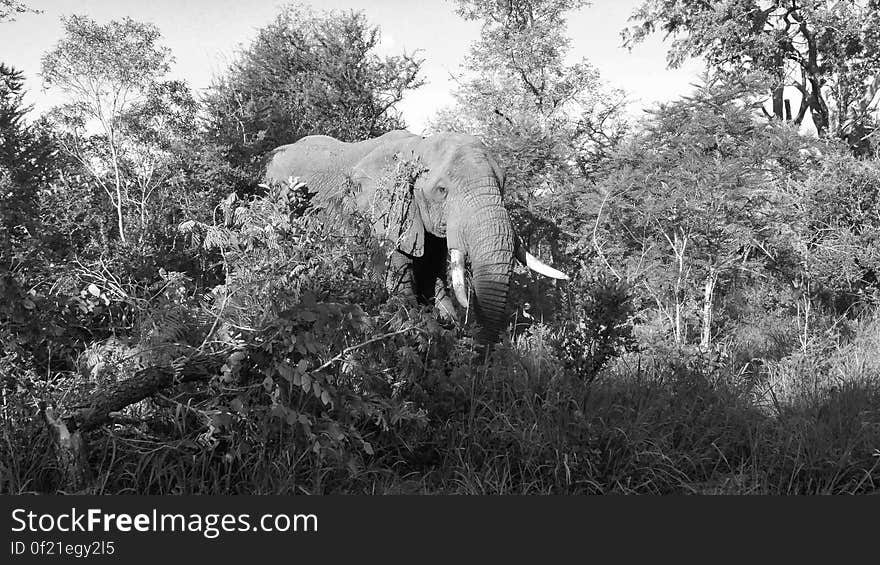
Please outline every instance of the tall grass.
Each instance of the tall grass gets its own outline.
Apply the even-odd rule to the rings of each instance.
[[[880,320],[870,317],[855,324],[848,339],[824,343],[806,351],[798,349],[744,368],[738,348],[752,348],[753,339],[727,342],[725,351],[709,353],[645,349],[618,356],[589,380],[564,368],[555,329],[538,325],[499,346],[486,361],[462,345],[449,349],[447,358],[430,360],[419,373],[393,392],[425,416],[383,426],[371,421],[358,424],[374,448],[344,465],[315,453],[289,427],[268,425],[265,420],[245,420],[220,442],[207,436],[204,415],[197,410],[200,391],[178,391],[177,396],[152,399],[138,409],[148,418],[142,425],[121,425],[92,434],[90,459],[96,474],[91,491],[105,494],[248,493],[279,494],[319,493],[624,494],[852,494],[877,492],[880,487]],[[25,412],[8,398],[3,407],[3,491],[18,492],[66,490],[52,470],[50,442]]]

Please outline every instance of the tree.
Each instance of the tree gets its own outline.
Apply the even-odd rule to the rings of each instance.
[[[816,327],[821,319],[817,314],[824,312],[833,314],[832,329],[847,317],[854,317],[875,309],[880,299],[878,280],[880,273],[880,168],[876,159],[863,159],[828,146],[823,152],[821,160],[796,182],[783,186],[783,198],[778,209],[782,219],[781,226],[765,244],[773,260],[774,275],[788,282],[792,289],[800,332],[799,341],[805,352],[817,336]]]
[[[46,136],[37,128],[26,124],[23,119],[30,108],[23,104],[24,80],[22,73],[0,62],[0,188],[0,248],[4,256],[11,252],[13,242],[31,229],[35,217],[39,186],[51,176],[51,159],[53,148]]]
[[[875,0],[856,0],[841,2],[834,0],[726,0],[711,3],[697,0],[646,0],[632,15],[633,26],[623,32],[625,44],[632,46],[659,28],[674,38],[668,56],[670,66],[679,66],[687,57],[705,56],[710,67],[722,72],[760,71],[767,74],[769,88],[774,92],[774,115],[783,118],[782,87],[792,85],[802,93],[802,100],[793,121],[800,125],[808,110],[820,136],[833,135],[847,139],[852,147],[864,149],[867,136],[874,130],[873,101],[880,87],[880,3]]]
[[[170,229],[174,231],[182,216],[175,221],[167,219],[170,213],[174,217],[175,207],[189,190],[186,169],[187,156],[198,141],[193,139],[196,129],[197,105],[187,85],[179,81],[162,81],[149,85],[141,100],[121,115],[120,128],[122,147],[120,163],[125,176],[128,180],[126,198],[136,218],[130,221],[138,226],[138,242],[142,247],[148,234]]]
[[[27,7],[24,3],[19,0],[0,0],[0,22],[14,20],[14,15],[17,14],[29,12],[38,12],[37,10],[33,10]]]
[[[370,25],[361,12],[315,12],[295,4],[284,7],[274,21],[258,32],[256,39],[241,52],[225,74],[216,78],[205,98],[208,139],[219,147],[238,173],[237,185],[240,190],[254,185],[259,176],[263,158],[269,150],[311,134],[326,134],[348,141],[361,140],[406,126],[395,108],[406,91],[420,86],[423,82],[418,76],[422,62],[413,55],[380,56],[374,53],[380,39],[380,29]]]
[[[38,212],[42,194],[50,179],[54,178],[55,150],[50,138],[40,124],[27,124],[24,119],[30,108],[23,103],[24,81],[22,73],[0,62],[0,374],[26,368],[30,361],[30,348],[46,336],[46,328],[36,314],[37,302],[33,290],[39,280],[35,272],[40,270],[39,253],[43,231]]]
[[[59,87],[72,101],[56,110],[55,117],[61,130],[67,134],[60,137],[65,150],[77,160],[103,190],[115,212],[119,239],[126,243],[125,215],[126,203],[126,180],[123,173],[125,135],[124,116],[135,108],[146,105],[156,83],[170,68],[170,52],[158,44],[160,33],[154,25],[134,21],[129,18],[101,25],[85,16],[75,15],[63,19],[65,36],[42,60],[42,74],[46,84]]]
[[[643,125],[643,130],[625,143],[613,159],[612,173],[603,181],[604,203],[597,222],[594,242],[608,268],[634,286],[666,321],[677,346],[690,343],[689,327],[699,327],[699,343],[705,347],[711,345],[716,329],[716,310],[723,291],[772,262],[774,242],[788,229],[790,203],[780,187],[803,178],[812,158],[808,139],[799,137],[785,125],[758,121],[756,85],[748,80],[723,80],[716,78],[699,87],[694,95],[657,107]]]

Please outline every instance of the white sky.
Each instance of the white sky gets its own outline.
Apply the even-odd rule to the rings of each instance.
[[[162,33],[162,43],[170,48],[176,61],[172,73],[173,78],[184,79],[197,92],[210,84],[212,76],[223,70],[240,45],[248,43],[258,29],[273,20],[283,2],[275,0],[26,0],[26,4],[44,13],[19,15],[15,21],[0,23],[0,60],[23,71],[27,77],[28,102],[34,104],[37,111],[44,111],[61,100],[51,92],[43,92],[39,75],[40,59],[61,37],[60,15],[86,14],[101,23],[126,16],[156,24]],[[399,107],[411,131],[418,133],[437,110],[451,102],[450,92],[456,87],[450,75],[457,72],[471,43],[479,35],[479,22],[466,22],[456,15],[451,0],[312,0],[313,7],[324,9],[363,10],[371,23],[380,27],[383,34],[381,50],[387,53],[418,50],[425,61],[422,74],[427,80],[425,86],[408,94]],[[666,70],[665,47],[659,34],[629,52],[621,47],[620,32],[627,24],[627,18],[640,0],[594,0],[592,5],[568,16],[568,32],[573,41],[572,58],[585,57],[598,68],[608,86],[625,89],[632,103],[630,111],[636,115],[655,102],[669,100],[691,91],[691,83],[696,82],[701,65],[694,60],[679,70]]]

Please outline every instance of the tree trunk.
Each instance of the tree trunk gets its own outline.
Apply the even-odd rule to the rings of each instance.
[[[799,304],[798,310],[803,312],[803,327],[802,334],[800,339],[802,352],[805,354],[808,352],[810,339],[810,322],[812,306],[811,300],[809,294],[809,288],[803,292],[801,299],[804,308],[801,308]]]
[[[711,344],[711,327],[713,315],[713,306],[714,292],[717,282],[717,273],[714,268],[711,268],[705,282],[704,289],[703,304],[702,323],[701,346],[707,349]]]
[[[781,84],[773,89],[772,97],[773,117],[781,121],[784,119],[784,85]]]
[[[810,77],[809,81],[810,85],[810,94],[809,101],[811,114],[819,137],[824,137],[828,131],[829,127],[829,111],[827,105],[821,92],[821,85],[818,78]]]
[[[677,262],[677,269],[676,280],[674,284],[674,306],[675,310],[674,323],[674,337],[676,345],[684,345],[687,335],[683,314],[685,306],[685,290],[684,290],[688,269],[686,263],[686,249],[689,237],[685,234],[675,233],[674,239],[671,243]]]
[[[120,240],[124,243],[126,242],[123,218],[123,207],[121,183],[121,176],[119,172],[118,157],[113,140],[111,138],[110,146],[115,178],[116,200],[116,210]]]

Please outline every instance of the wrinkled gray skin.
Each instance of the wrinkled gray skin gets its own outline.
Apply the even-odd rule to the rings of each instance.
[[[433,299],[440,312],[455,317],[451,298],[446,286],[447,249],[459,249],[470,260],[472,277],[470,309],[480,327],[479,343],[496,342],[500,331],[506,324],[506,312],[514,253],[514,235],[508,213],[502,204],[503,172],[482,143],[473,136],[454,133],[437,134],[424,138],[405,131],[394,131],[373,139],[355,143],[342,142],[327,136],[308,136],[294,143],[276,148],[270,153],[265,180],[282,182],[296,176],[319,198],[337,194],[351,181],[359,191],[356,202],[365,211],[379,182],[387,181],[398,159],[417,160],[425,170],[415,180],[407,219],[389,232],[399,245],[391,259],[390,290],[427,301]]]

